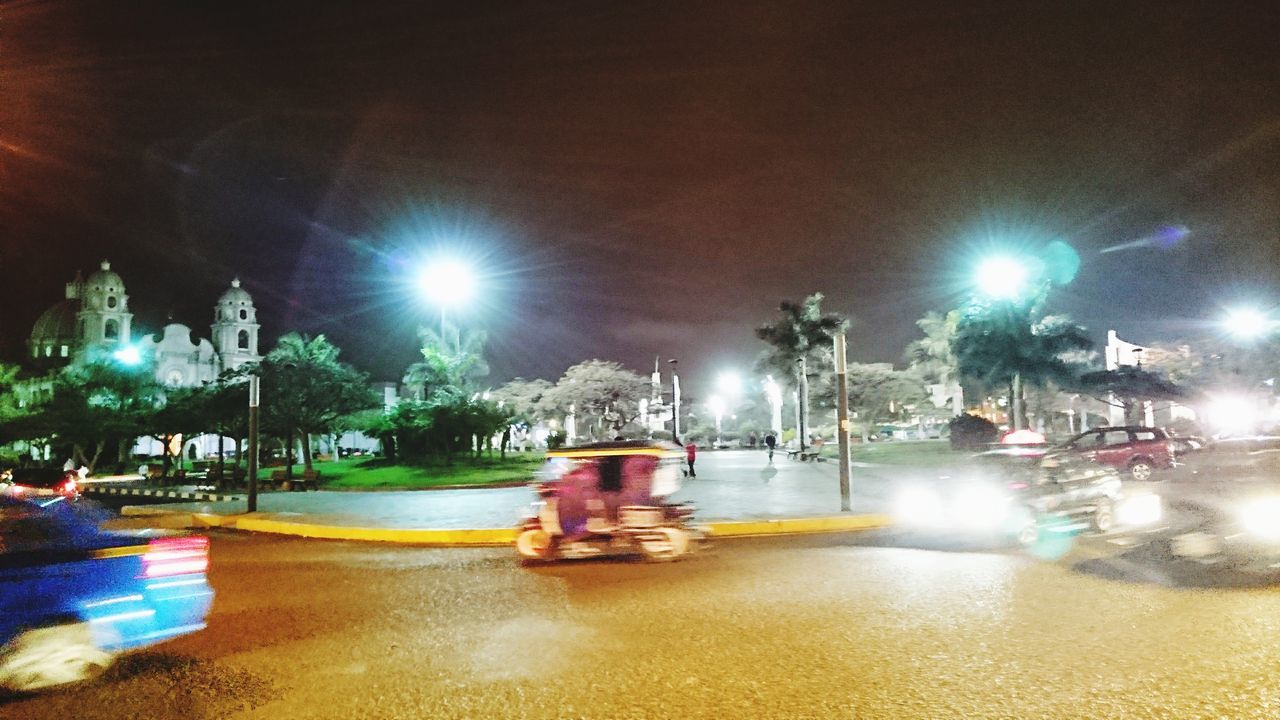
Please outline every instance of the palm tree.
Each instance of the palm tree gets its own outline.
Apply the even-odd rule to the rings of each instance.
[[[423,360],[410,365],[404,376],[404,382],[420,400],[441,392],[463,398],[471,388],[474,380],[489,375],[489,367],[483,355],[488,333],[477,330],[461,331],[456,325],[448,324],[439,331],[432,327],[420,327],[419,332]]]
[[[1068,360],[1072,352],[1090,349],[1092,345],[1083,328],[1063,316],[1044,316],[1036,319],[1040,303],[1002,301],[994,304],[974,304],[962,315],[957,325],[953,348],[961,377],[979,381],[988,387],[1008,387],[1014,429],[1025,429],[1026,421],[1023,399],[1023,383],[1028,382],[1040,387],[1051,381],[1061,385],[1070,385],[1078,373],[1076,365]]]
[[[915,322],[925,336],[907,345],[905,355],[907,360],[925,382],[952,387],[954,395],[951,399],[953,414],[958,415],[964,411],[963,392],[958,390],[958,361],[952,348],[961,314],[954,309],[944,315],[931,310]]]
[[[800,304],[784,300],[779,306],[781,317],[772,323],[756,328],[756,337],[772,346],[762,359],[762,364],[777,371],[781,377],[795,377],[799,396],[799,423],[798,433],[801,449],[805,448],[808,407],[808,364],[833,352],[833,337],[847,327],[848,321],[837,314],[823,313],[821,307],[822,293],[813,293]]]

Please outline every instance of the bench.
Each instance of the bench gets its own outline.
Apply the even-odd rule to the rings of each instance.
[[[816,446],[811,446],[802,450],[797,448],[787,449],[787,455],[788,459],[797,459],[802,462],[812,460],[816,462],[824,462],[828,459],[822,456],[822,452],[823,446],[820,445]]]
[[[309,490],[317,490],[321,472],[315,470],[305,471],[288,480],[284,470],[272,470],[271,483],[283,490],[289,491],[298,490],[304,491]]]

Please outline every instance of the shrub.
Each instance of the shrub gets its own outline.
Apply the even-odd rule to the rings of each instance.
[[[963,414],[952,419],[948,424],[950,432],[950,447],[955,450],[973,450],[980,449],[996,441],[998,436],[998,429],[995,424],[979,416],[968,414]]]
[[[556,430],[548,433],[546,440],[548,449],[554,450],[563,447],[566,441],[566,433],[562,430]]]

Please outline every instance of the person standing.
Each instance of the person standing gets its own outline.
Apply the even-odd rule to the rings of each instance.
[[[687,473],[688,477],[696,477],[695,466],[697,451],[696,443],[690,442],[685,447],[688,470]]]

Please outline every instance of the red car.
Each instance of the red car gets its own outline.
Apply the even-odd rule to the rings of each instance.
[[[1142,481],[1149,480],[1155,469],[1170,468],[1173,464],[1174,450],[1169,436],[1162,429],[1132,426],[1128,427],[1105,427],[1092,429],[1076,436],[1063,445],[1063,449],[1079,454],[1097,463],[1129,471],[1134,479]]]

